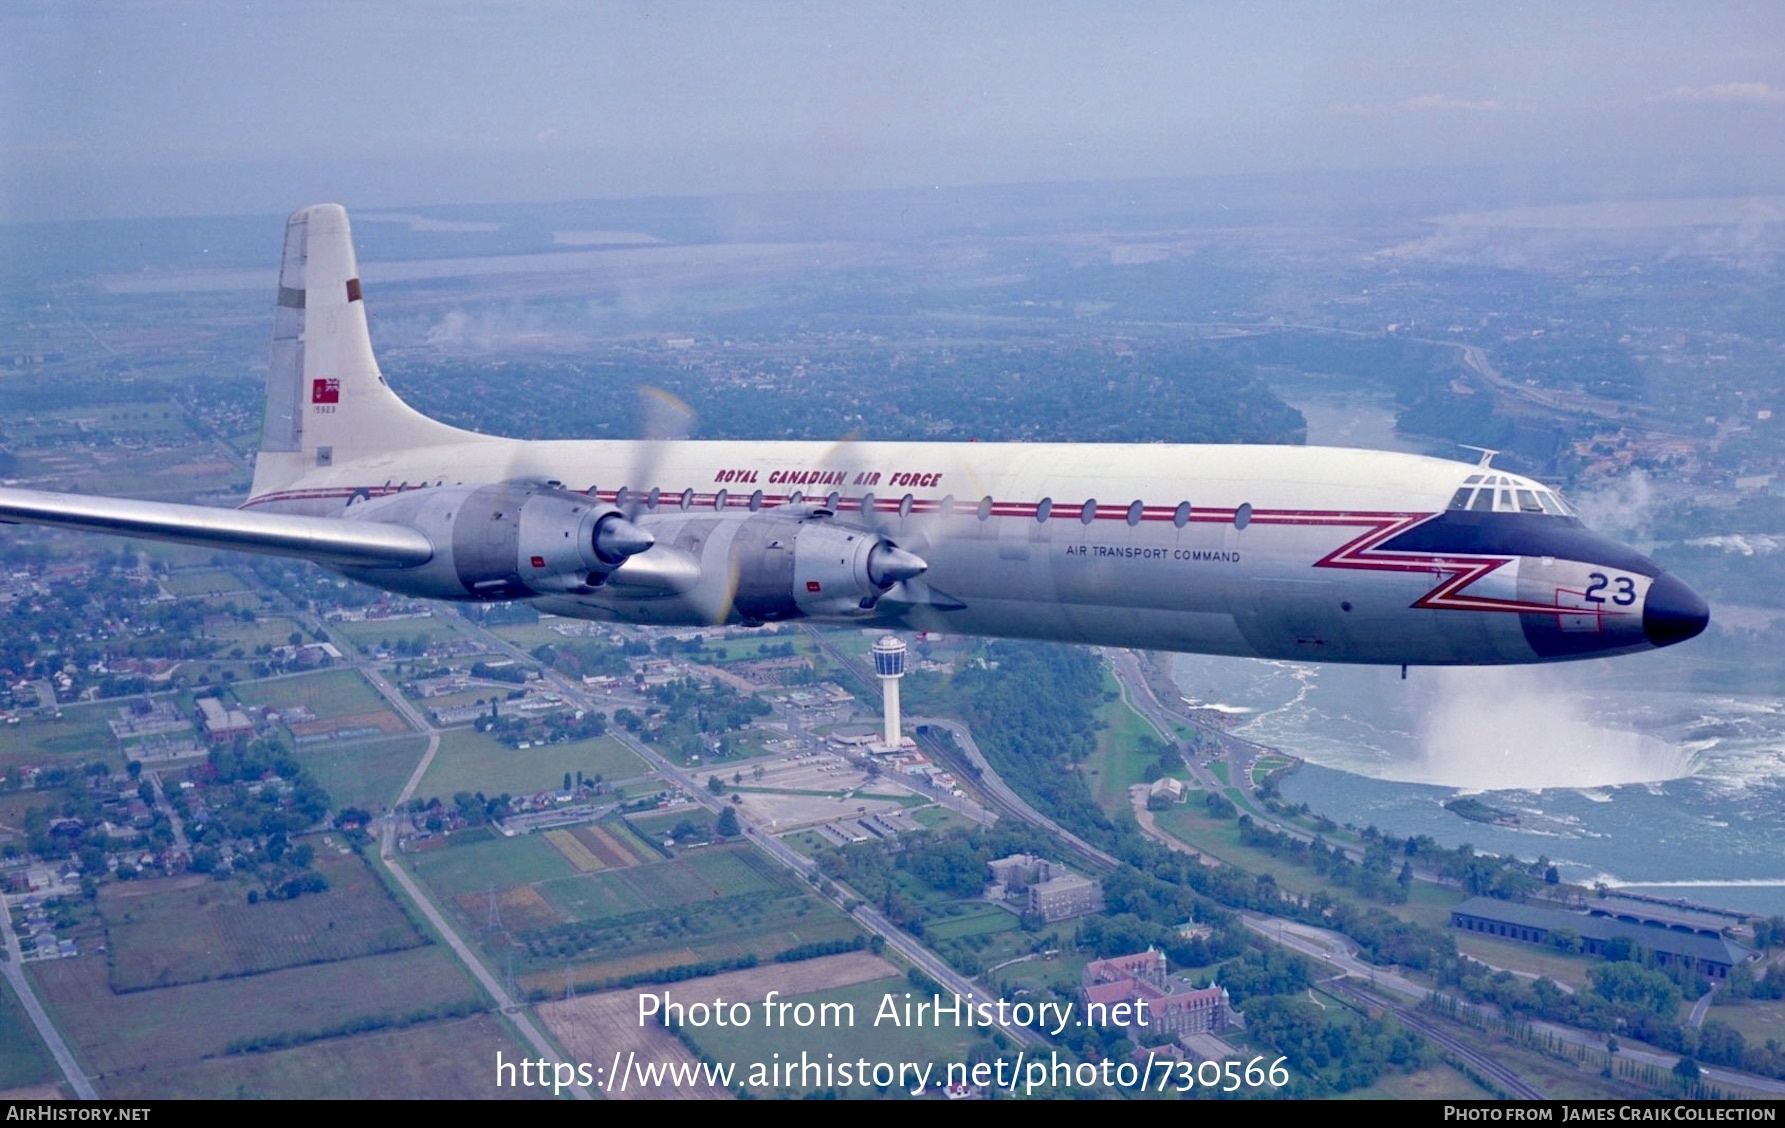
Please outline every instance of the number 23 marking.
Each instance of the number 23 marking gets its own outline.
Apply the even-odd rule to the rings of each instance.
[[[1599,594],[1609,587],[1615,588],[1609,600],[1618,606],[1628,606],[1635,602],[1636,595],[1633,580],[1626,576],[1617,576],[1615,580],[1600,572],[1589,573],[1590,583],[1583,596],[1585,600],[1597,603],[1606,602],[1606,595]]]

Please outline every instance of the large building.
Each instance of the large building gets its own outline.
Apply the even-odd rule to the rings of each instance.
[[[1048,923],[1103,911],[1104,902],[1100,883],[1072,872],[1060,864],[1031,855],[1018,854],[990,862],[994,877],[991,897],[1019,902],[1025,911],[1038,914]]]
[[[253,737],[254,729],[252,721],[243,710],[226,708],[219,699],[211,697],[197,699],[196,704],[200,711],[205,734],[212,741],[232,740],[237,736]]]
[[[1199,988],[1185,979],[1168,976],[1165,955],[1151,948],[1146,952],[1087,963],[1081,978],[1081,1002],[1088,1006],[1099,1006],[1106,1015],[1112,1006],[1145,1002],[1146,1029],[1135,1029],[1136,1038],[1174,1037],[1219,1032],[1235,1024],[1238,1018],[1225,987],[1214,984]]]
[[[1748,951],[1726,939],[1714,929],[1631,921],[1612,916],[1569,911],[1475,896],[1452,908],[1452,926],[1468,932],[1536,944],[1554,944],[1565,935],[1571,935],[1585,954],[1605,955],[1609,947],[1625,946],[1651,953],[1662,967],[1684,963],[1711,980],[1723,980],[1735,965],[1748,957]]]

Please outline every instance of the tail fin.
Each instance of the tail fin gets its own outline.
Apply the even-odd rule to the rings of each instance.
[[[323,204],[296,211],[288,220],[278,290],[261,451],[257,459],[252,494],[256,497],[283,489],[311,471],[369,455],[409,447],[464,441],[476,437],[431,419],[410,408],[386,384],[373,355],[346,210],[339,205]]]

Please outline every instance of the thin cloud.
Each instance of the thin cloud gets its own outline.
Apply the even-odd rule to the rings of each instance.
[[[1393,115],[1426,112],[1493,112],[1503,108],[1497,100],[1471,100],[1440,94],[1423,94],[1392,103],[1363,104],[1357,103],[1335,103],[1330,108],[1333,112],[1350,115]]]
[[[1766,83],[1756,82],[1733,82],[1700,87],[1677,87],[1658,98],[1650,100],[1702,103],[1774,104],[1785,103],[1785,91],[1775,89]]]

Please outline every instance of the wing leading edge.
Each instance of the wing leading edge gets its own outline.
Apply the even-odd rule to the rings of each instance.
[[[435,554],[434,543],[422,532],[406,525],[332,518],[258,513],[198,506],[0,487],[0,523],[21,523],[147,538],[188,545],[302,558],[332,567],[409,569],[427,563]]]

